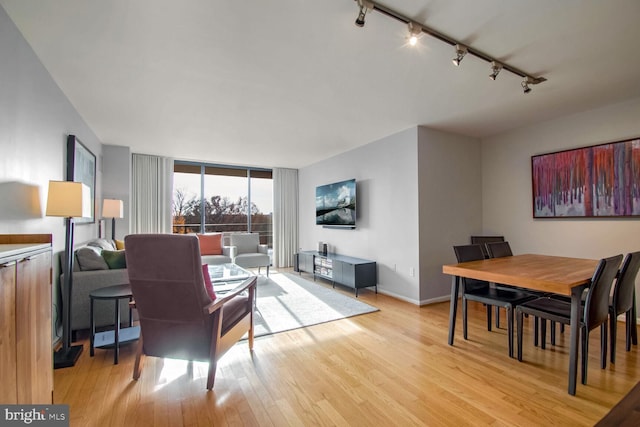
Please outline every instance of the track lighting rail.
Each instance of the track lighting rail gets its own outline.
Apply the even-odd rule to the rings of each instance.
[[[430,36],[454,47],[458,45],[466,47],[467,54],[474,56],[491,64],[494,62],[501,64],[503,69],[523,78],[523,81],[530,85],[540,84],[548,79],[541,77],[535,77],[518,68],[498,60],[483,52],[454,39],[425,25],[418,23],[399,13],[385,6],[372,1],[362,0],[355,0],[362,10],[374,10],[386,16],[394,19],[406,25],[413,22],[421,26],[422,32]],[[364,26],[364,15],[361,11],[362,25],[358,24],[360,26]]]

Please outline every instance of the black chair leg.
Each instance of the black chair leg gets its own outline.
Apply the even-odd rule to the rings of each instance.
[[[539,344],[539,323],[540,319],[538,317],[534,317],[534,346],[536,346],[536,348]]]
[[[601,332],[601,369],[605,369],[606,368],[607,358],[607,350],[608,346],[607,337],[607,326],[606,322],[602,324],[601,324],[600,328]]]
[[[541,325],[540,326],[541,335],[540,340],[540,345],[543,350],[546,349],[546,319],[540,318]]]
[[[487,316],[487,330],[490,331],[492,330],[492,306],[488,305],[486,306]]]
[[[509,357],[513,359],[513,333],[514,315],[512,307],[506,307],[507,325],[508,341],[508,345]]]
[[[466,298],[463,297],[462,303],[463,321],[463,337],[466,341],[467,339],[467,302]]]
[[[556,344],[556,323],[555,321],[551,321],[550,323],[551,333],[551,343],[554,347]]]
[[[616,351],[617,327],[617,320],[614,312],[610,310],[609,313],[609,322],[611,342],[610,347],[610,362],[615,365]]]
[[[500,310],[499,306],[495,306],[495,324],[496,328],[499,328],[500,326]]]
[[[630,310],[625,313],[626,333],[626,351],[630,351],[633,338],[633,326],[632,315],[633,310]]]
[[[582,374],[582,384],[586,385],[587,381],[587,372],[588,350],[588,338],[589,332],[587,328],[581,328],[582,330],[581,336],[582,340],[582,358],[581,362]]]
[[[522,352],[523,330],[523,313],[516,308],[517,324],[517,357],[518,361],[522,362]],[[537,327],[537,320],[535,320],[535,324]]]

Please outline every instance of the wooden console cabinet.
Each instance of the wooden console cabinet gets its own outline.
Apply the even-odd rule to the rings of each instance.
[[[359,288],[374,287],[377,293],[377,276],[376,263],[373,261],[331,253],[325,255],[315,251],[302,251],[295,255],[294,269],[298,272],[305,272],[313,274],[314,280],[318,277],[331,281],[334,287],[336,283],[353,288],[357,297]]]
[[[53,361],[51,312],[52,258],[51,235],[40,235],[0,235],[0,402],[4,404],[53,404]]]

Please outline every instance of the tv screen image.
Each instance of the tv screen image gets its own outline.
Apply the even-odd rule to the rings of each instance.
[[[355,227],[356,223],[356,180],[352,179],[316,187],[316,225],[333,226]]]

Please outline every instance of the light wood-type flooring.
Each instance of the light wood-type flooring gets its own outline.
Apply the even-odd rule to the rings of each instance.
[[[525,319],[524,363],[508,357],[504,313],[501,329],[487,332],[484,307],[470,302],[469,341],[463,340],[460,312],[454,347],[447,345],[449,302],[420,307],[368,290],[362,290],[358,299],[380,308],[377,312],[256,339],[253,355],[245,342],[239,343],[220,360],[213,392],[205,390],[207,364],[146,358],[140,381],[132,381],[135,344],[122,347],[119,365],[113,365],[113,351],[97,349],[95,357],[89,357],[88,340],[84,341],[85,350],[75,367],[57,370],[54,374],[54,403],[70,404],[71,426],[478,426],[592,426],[640,380],[639,347],[624,351],[624,322],[618,322],[618,362],[602,371],[599,366],[599,332],[594,330],[590,338],[588,385],[578,384],[576,397],[567,394],[568,344],[569,332],[559,333],[556,348],[549,344],[546,350],[533,346],[530,319]],[[340,288],[343,293],[353,295],[347,288]]]

